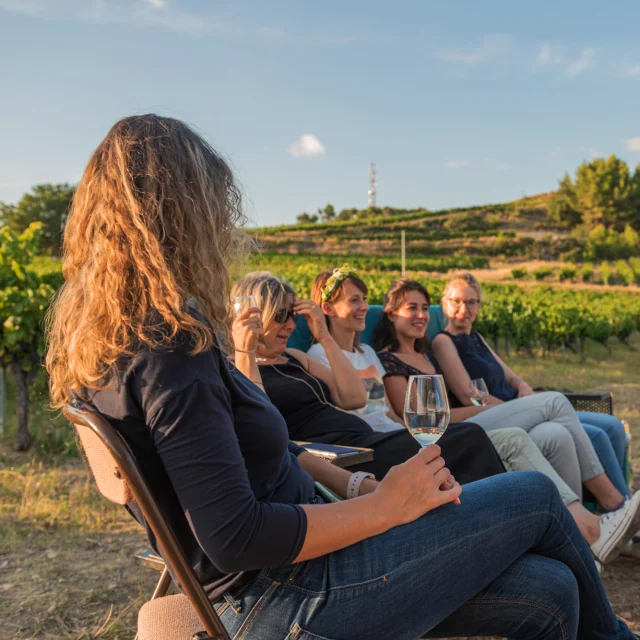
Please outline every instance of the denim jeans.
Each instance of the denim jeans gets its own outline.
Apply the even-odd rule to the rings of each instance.
[[[578,417],[583,425],[587,424],[602,430],[605,432],[612,445],[615,455],[621,468],[624,468],[628,447],[627,438],[623,423],[619,419],[612,415],[594,412],[577,412]]]
[[[633,639],[633,635],[623,623],[617,620],[607,599],[588,546],[549,478],[532,471],[498,475],[464,487],[461,506],[451,504],[435,509],[418,520],[330,554],[292,566],[264,570],[243,591],[217,606],[223,623],[235,640],[414,640],[424,636],[491,635],[522,639]]]
[[[622,471],[622,467],[619,462],[611,440],[605,430],[589,423],[583,422],[583,426],[598,456],[606,474],[613,484],[625,497],[630,495],[629,488]]]

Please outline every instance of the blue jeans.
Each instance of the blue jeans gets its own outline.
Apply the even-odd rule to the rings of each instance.
[[[465,486],[459,506],[451,504],[436,509],[418,520],[333,553],[295,565],[264,570],[243,592],[217,606],[223,623],[234,639],[253,640],[414,640],[423,636],[438,637],[489,635],[522,639],[633,639],[633,634],[612,612],[588,546],[550,480],[534,471],[503,474]]]
[[[577,412],[578,417],[583,424],[588,424],[604,431],[609,439],[613,448],[620,467],[624,469],[628,446],[627,439],[623,423],[619,419],[612,415],[594,412]]]
[[[582,424],[598,456],[606,474],[613,484],[625,497],[630,495],[628,484],[622,471],[623,467],[620,462],[616,451],[609,433],[613,433],[613,438],[618,439],[615,430],[608,431],[597,426],[590,422],[588,423],[580,416]],[[623,430],[622,433],[624,440],[623,460],[626,453],[626,434],[624,434],[624,428],[620,422],[614,418],[619,423]]]

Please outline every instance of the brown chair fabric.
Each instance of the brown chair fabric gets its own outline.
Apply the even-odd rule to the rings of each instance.
[[[124,505],[135,501],[132,492],[125,480],[119,477],[119,471],[116,463],[111,453],[97,435],[89,428],[75,424],[74,427],[82,445],[86,457],[99,490],[104,497],[118,504]]]
[[[185,595],[180,594],[161,597],[144,604],[138,613],[138,640],[191,640],[195,634],[204,630],[203,625],[189,600]]]

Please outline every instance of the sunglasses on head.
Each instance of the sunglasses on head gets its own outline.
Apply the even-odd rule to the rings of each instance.
[[[298,315],[294,311],[290,309],[286,309],[282,308],[283,309],[278,309],[274,315],[274,321],[280,324],[285,324],[290,317],[295,321]]]

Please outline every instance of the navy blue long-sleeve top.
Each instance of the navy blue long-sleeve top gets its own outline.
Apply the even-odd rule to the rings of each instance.
[[[118,368],[117,383],[104,390],[90,392],[83,405],[101,412],[127,440],[198,577],[212,599],[216,599],[229,588],[251,579],[259,569],[290,564],[300,552],[306,533],[306,514],[299,505],[311,502],[314,492],[313,479],[298,465],[297,456],[304,450],[290,442],[285,421],[263,392],[230,364],[217,347],[191,357],[186,341],[171,350],[152,350],[144,348]],[[129,509],[138,520],[143,520],[135,505]],[[150,542],[158,552],[153,535],[147,526]]]

